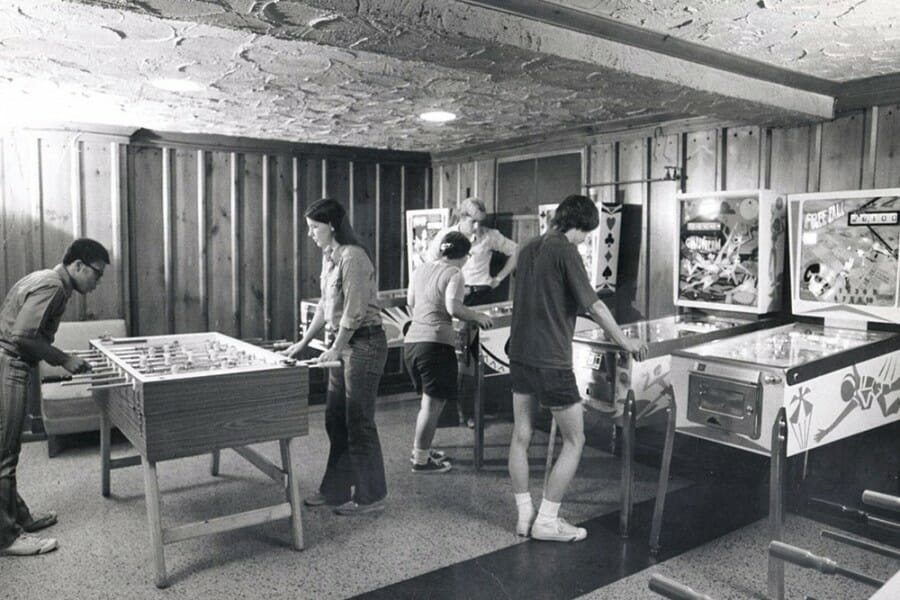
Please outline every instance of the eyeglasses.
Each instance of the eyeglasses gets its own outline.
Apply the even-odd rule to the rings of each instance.
[[[100,269],[99,269],[88,263],[84,262],[83,264],[92,270],[95,274],[97,279],[99,280],[104,274],[104,270]]]

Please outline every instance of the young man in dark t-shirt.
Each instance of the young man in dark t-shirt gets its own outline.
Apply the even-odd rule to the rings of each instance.
[[[626,337],[603,302],[599,300],[590,282],[577,247],[599,223],[599,213],[593,202],[586,196],[570,195],[558,206],[547,233],[528,241],[519,249],[509,350],[515,424],[509,452],[509,466],[518,512],[516,534],[551,541],[577,541],[586,538],[586,530],[572,525],[558,516],[561,500],[578,467],[584,442],[583,412],[572,367],[572,341],[577,315],[586,312],[599,324],[613,341],[640,360],[646,356],[647,346],[639,340]],[[529,490],[529,469],[527,452],[532,436],[532,409],[536,401],[551,410],[558,424],[563,440],[561,452],[550,473],[539,511],[536,515]]]

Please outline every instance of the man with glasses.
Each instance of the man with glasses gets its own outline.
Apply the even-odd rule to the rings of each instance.
[[[55,513],[32,513],[17,492],[16,471],[21,445],[21,436],[27,404],[30,378],[37,376],[36,366],[42,360],[61,367],[74,374],[90,371],[91,367],[84,359],[64,352],[52,345],[57,329],[73,291],[86,295],[96,288],[110,260],[107,250],[96,240],[82,238],[74,241],[65,252],[62,262],[51,269],[38,270],[20,279],[10,290],[0,308],[0,555],[24,556],[42,554],[57,549],[56,539],[39,537],[30,534],[55,524],[58,520]]]
[[[516,268],[517,252],[517,244],[495,229],[489,227],[484,224],[487,215],[484,203],[478,198],[468,198],[460,204],[457,223],[436,235],[428,252],[428,259],[434,261],[440,256],[439,245],[444,236],[451,231],[458,231],[466,236],[472,245],[469,258],[462,270],[465,286],[464,305],[472,306],[490,303],[491,293]],[[507,259],[496,275],[490,275],[490,263],[494,251],[506,255]]]

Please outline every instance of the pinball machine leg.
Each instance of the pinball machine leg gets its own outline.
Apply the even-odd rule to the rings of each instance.
[[[111,426],[109,417],[105,409],[101,409],[100,418],[100,443],[101,465],[101,493],[103,497],[110,497],[110,492],[111,451]]]
[[[220,471],[220,455],[221,451],[217,449],[212,451],[211,456],[211,462],[210,471],[212,476],[218,476]]]
[[[669,476],[674,443],[676,416],[676,407],[674,401],[674,395],[670,394],[671,400],[669,406],[666,410],[667,416],[667,426],[660,468],[658,487],[654,507],[649,544],[651,553],[656,555],[660,548],[659,540],[660,536]]]
[[[550,472],[552,468],[555,442],[557,431],[557,423],[555,417],[551,417],[551,421],[548,444],[543,484],[543,492],[545,495]]]
[[[620,534],[624,539],[629,536],[631,518],[633,507],[633,476],[635,424],[635,400],[633,391],[628,389],[623,412],[622,437],[622,470],[621,491]]]
[[[292,438],[288,438],[279,440],[281,454],[282,470],[287,474],[286,485],[287,498],[291,508],[291,528],[293,548],[300,551],[304,548],[302,514],[302,504],[299,491],[299,485],[293,465],[291,454],[291,448]]]
[[[784,516],[784,488],[786,453],[786,440],[787,430],[785,409],[781,408],[773,426],[770,466],[769,520],[771,541],[779,541],[783,540]],[[768,600],[784,600],[785,585],[784,578],[784,564],[782,560],[770,555],[768,565]]]
[[[145,493],[149,530],[155,570],[155,583],[158,588],[165,588],[168,584],[166,572],[160,510],[161,505],[156,467],[156,463],[143,458]]]
[[[484,404],[483,400],[484,376],[484,367],[481,359],[480,342],[480,336],[476,333],[474,344],[476,348],[475,367],[474,414],[474,427],[473,434],[474,438],[473,459],[475,470],[481,470],[484,460]]]

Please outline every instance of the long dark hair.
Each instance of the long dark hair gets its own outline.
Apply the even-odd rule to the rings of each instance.
[[[374,261],[369,251],[363,244],[353,229],[347,218],[346,210],[340,203],[331,198],[323,198],[310,204],[305,211],[304,216],[314,221],[329,224],[334,230],[333,236],[340,245],[354,245],[362,248],[374,265]]]

